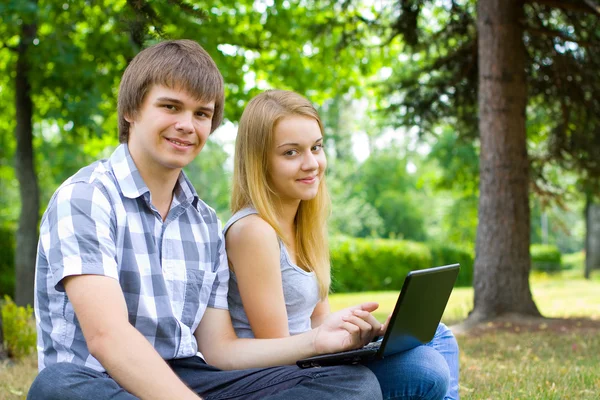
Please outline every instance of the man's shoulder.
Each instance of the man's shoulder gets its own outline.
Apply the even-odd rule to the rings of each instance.
[[[114,181],[114,176],[110,167],[110,162],[106,159],[100,159],[82,168],[64,182],[62,186],[79,183],[98,184],[106,184],[108,177],[108,182]]]
[[[62,183],[55,191],[49,205],[59,197],[73,197],[75,192],[78,198],[93,200],[100,191],[106,199],[114,197],[113,194],[118,193],[118,185],[110,167],[110,163],[105,158],[94,162],[82,168]]]
[[[216,224],[220,223],[220,221],[215,210],[201,199],[198,196],[197,201],[196,208],[200,214],[206,222],[212,224]]]

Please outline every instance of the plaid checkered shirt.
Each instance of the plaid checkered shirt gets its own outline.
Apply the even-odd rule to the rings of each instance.
[[[70,362],[104,372],[102,365],[90,354],[80,326],[63,286],[64,277],[89,274],[106,276],[118,280],[124,294],[130,323],[142,333],[164,359],[191,357],[197,353],[197,343],[193,334],[208,307],[227,309],[228,267],[221,227],[214,211],[201,200],[183,172],[177,181],[170,210],[164,223],[156,208],[151,203],[151,196],[136,167],[126,145],[121,144],[108,159],[98,161],[82,169],[60,186],[54,194],[42,219],[36,267],[35,290],[35,313],[37,326],[39,371],[56,362]]]

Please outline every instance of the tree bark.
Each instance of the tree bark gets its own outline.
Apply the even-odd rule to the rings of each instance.
[[[529,252],[530,242],[530,215],[528,190],[529,176],[529,166],[526,145],[526,120],[525,116],[527,97],[525,66],[525,49],[523,41],[523,29],[520,23],[524,18],[523,0],[479,0],[478,6],[479,94],[478,98],[480,141],[480,191],[474,279],[474,309],[468,319],[473,322],[492,319],[503,314],[540,315],[531,295],[528,278],[531,264]]]
[[[593,269],[600,269],[600,204],[594,202],[592,196],[588,194],[586,201],[585,215],[586,225],[585,256],[585,270],[584,275],[586,279],[589,279]]]
[[[39,191],[34,162],[33,143],[33,107],[29,77],[31,71],[28,52],[37,34],[37,27],[35,23],[22,24],[20,43],[17,49],[18,57],[16,65],[15,87],[16,117],[16,138],[17,144],[15,158],[15,169],[20,188],[21,209],[16,239],[15,266],[16,277],[15,288],[15,303],[22,306],[33,303],[34,295],[34,281],[39,215]]]

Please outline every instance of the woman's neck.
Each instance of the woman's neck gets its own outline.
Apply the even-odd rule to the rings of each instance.
[[[280,228],[284,237],[283,239],[287,242],[294,243],[295,241],[296,221],[296,217],[300,204],[300,200],[292,202],[280,203],[277,208],[277,217]]]

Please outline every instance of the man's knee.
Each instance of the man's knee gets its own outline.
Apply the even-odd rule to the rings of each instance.
[[[28,393],[27,400],[33,400],[46,399],[48,400],[65,398],[65,393],[60,389],[65,380],[66,376],[73,372],[76,367],[70,363],[57,363],[44,368],[37,376],[31,386]]]
[[[349,389],[355,392],[356,396],[352,398],[370,400],[378,400],[382,399],[382,391],[378,380],[374,373],[367,367],[360,365],[348,365],[346,366],[339,366],[340,380],[339,379],[340,385],[345,385],[349,386]]]
[[[43,369],[35,379],[30,388],[27,398],[29,400],[64,400],[72,398],[70,388],[77,384],[77,382],[96,377],[101,375],[99,372],[67,362],[61,362],[49,366]]]

